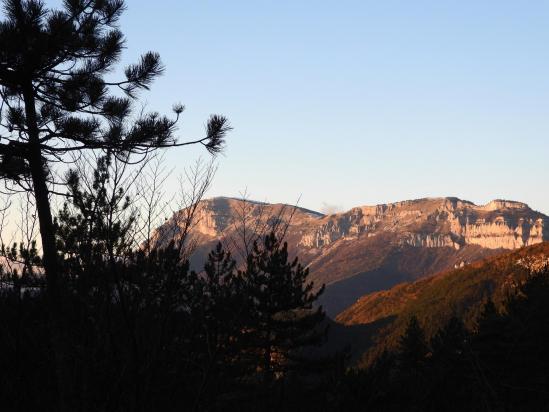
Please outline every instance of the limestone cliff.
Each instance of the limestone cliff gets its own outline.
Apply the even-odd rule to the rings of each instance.
[[[504,249],[513,249],[536,244],[549,239],[549,218],[520,202],[496,200],[481,206],[455,198],[429,198],[372,206],[357,207],[343,213],[326,215],[305,209],[286,205],[248,202],[230,198],[216,198],[202,201],[198,206],[191,233],[197,248],[190,261],[195,269],[200,269],[207,254],[219,240],[230,239],[224,243],[229,247],[245,233],[248,241],[255,230],[264,230],[272,221],[287,226],[286,237],[291,254],[299,256],[301,262],[309,267],[312,280],[318,285],[328,285],[321,301],[330,314],[337,314],[360,296],[373,291],[386,289],[400,282],[411,281],[456,267],[462,266],[497,253]],[[184,210],[177,213],[157,230],[153,238],[159,244],[165,244],[181,229],[185,214]],[[239,250],[232,252],[238,258]]]
[[[495,200],[483,206],[478,206],[472,203],[454,198],[430,198],[373,206],[356,207],[345,213],[327,216],[319,221],[319,225],[310,232],[304,234],[300,242],[303,246],[311,248],[321,248],[341,239],[357,238],[361,236],[373,236],[386,232],[398,234],[399,243],[417,247],[451,247],[458,249],[465,245],[478,245],[484,248],[495,249],[513,249],[539,243],[548,238],[548,217],[531,209],[524,203],[500,200]]]

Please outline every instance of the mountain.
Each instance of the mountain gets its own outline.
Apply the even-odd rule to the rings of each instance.
[[[355,346],[355,350],[359,352],[367,348],[374,348],[372,355],[378,354],[381,349],[394,347],[410,316],[416,316],[429,337],[449,321],[450,317],[455,316],[464,320],[466,326],[472,328],[483,304],[488,298],[492,299],[498,308],[502,306],[509,293],[533,273],[549,266],[549,241],[536,245],[523,248],[479,261],[461,268],[448,271],[410,283],[400,284],[388,290],[375,292],[362,297],[355,303],[337,316],[336,321],[344,326],[358,328],[369,331],[369,341],[365,344]]]
[[[321,301],[330,316],[334,316],[355,302],[357,298],[371,292],[388,289],[399,283],[413,281],[446,270],[457,267],[509,250],[540,243],[549,238],[549,218],[518,201],[496,200],[482,206],[455,198],[429,198],[377,205],[356,207],[346,212],[326,215],[302,208],[279,204],[271,204],[220,197],[199,202],[195,223],[191,232],[197,247],[190,261],[198,269],[207,253],[221,239],[230,247],[236,244],[229,239],[241,239],[244,233],[250,234],[278,219],[287,225],[286,236],[291,253],[299,256],[301,262],[309,267],[312,280],[318,285],[325,283],[327,287]],[[182,209],[157,230],[154,239],[158,242],[166,242],[181,226]],[[239,249],[232,252],[238,256]]]

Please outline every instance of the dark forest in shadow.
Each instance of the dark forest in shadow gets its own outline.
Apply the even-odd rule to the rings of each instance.
[[[327,319],[319,301],[325,288],[310,283],[308,269],[289,257],[280,220],[269,218],[263,228],[234,240],[232,249],[219,242],[200,270],[189,270],[194,241],[190,235],[197,206],[211,180],[213,171],[197,169],[190,194],[181,208],[176,232],[166,234],[167,243],[153,239],[159,215],[156,193],[162,182],[155,179],[133,191],[139,176],[161,150],[197,144],[213,155],[221,152],[231,128],[225,116],[213,115],[207,120],[204,136],[183,141],[175,137],[176,127],[185,107],[175,104],[172,117],[135,110],[139,97],[163,71],[159,55],[149,51],[135,64],[126,67],[120,80],[111,80],[124,47],[124,38],[117,24],[125,6],[122,0],[66,0],[60,10],[50,10],[40,1],[5,0],[5,18],[0,24],[0,81],[1,105],[0,175],[7,191],[26,193],[33,202],[41,247],[32,241],[1,245],[3,264],[0,274],[0,409],[20,411],[169,411],[174,410],[221,411],[458,410],[542,410],[548,406],[549,276],[547,270],[534,271],[512,288],[500,306],[486,298],[479,314],[470,325],[456,317],[433,332],[417,316],[408,316],[406,328],[393,346],[381,346],[357,363],[362,353],[378,344],[374,335],[395,320],[389,317],[367,325],[344,326]],[[53,208],[53,198],[62,198],[62,208]],[[236,249],[242,254],[236,261],[231,253]],[[352,282],[333,287],[354,288]]]

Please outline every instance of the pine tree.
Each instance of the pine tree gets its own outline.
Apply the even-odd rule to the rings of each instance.
[[[221,149],[225,135],[230,128],[225,117],[213,115],[207,124],[205,136],[192,141],[178,142],[174,135],[178,118],[184,109],[182,105],[174,105],[174,119],[152,112],[133,115],[132,104],[137,98],[139,91],[149,89],[151,82],[164,71],[158,53],[150,52],[143,55],[138,63],[126,67],[124,80],[112,81],[108,76],[119,62],[125,39],[117,25],[125,6],[123,0],[65,0],[61,9],[48,9],[40,0],[5,0],[5,18],[0,24],[0,70],[1,124],[5,132],[0,137],[0,176],[34,193],[41,235],[45,270],[50,294],[55,295],[58,287],[58,274],[54,228],[50,205],[49,183],[58,183],[53,168],[54,162],[69,162],[72,154],[87,150],[109,152],[125,161],[130,161],[129,155],[138,155],[141,159],[155,149],[201,143],[213,154]]]
[[[320,323],[325,316],[322,307],[312,307],[325,288],[315,291],[313,282],[307,282],[308,270],[299,264],[297,258],[288,262],[288,250],[287,243],[281,244],[273,232],[265,237],[262,245],[255,242],[252,252],[248,258],[246,269],[242,276],[245,283],[245,292],[248,297],[246,335],[250,349],[254,355],[254,359],[264,383],[268,385],[276,378],[281,378],[291,371],[304,371],[311,362],[302,352],[305,347],[319,344],[325,335],[326,329],[321,327]]]
[[[455,366],[455,364],[460,362],[463,357],[466,356],[466,352],[468,343],[468,334],[462,321],[456,317],[452,317],[445,326],[436,333],[431,340],[430,345],[432,349],[433,361],[445,363],[447,367]]]
[[[207,261],[204,266],[204,293],[202,307],[205,322],[203,322],[205,333],[212,335],[212,339],[207,339],[213,342],[218,342],[225,338],[221,336],[226,333],[222,330],[228,328],[233,324],[241,317],[243,309],[241,299],[242,295],[241,290],[241,283],[236,271],[236,263],[229,252],[224,251],[221,243],[218,243],[215,248],[208,255]]]
[[[389,396],[389,400],[394,403],[398,396],[397,404],[406,405],[407,410],[416,411],[424,410],[425,403],[429,397],[430,393],[429,382],[429,368],[428,359],[429,349],[426,341],[425,334],[416,316],[412,316],[408,321],[403,335],[400,337],[396,353],[396,373],[392,390],[392,396]]]
[[[509,343],[506,334],[506,318],[500,314],[493,301],[489,298],[481,309],[481,312],[477,319],[476,333],[472,337],[471,341],[472,357],[472,362],[475,374],[475,378],[479,387],[480,401],[485,404],[487,408],[493,408],[497,409],[503,407],[498,391],[499,381],[501,377],[501,370],[506,366],[503,361]]]
[[[197,372],[195,396],[195,409],[203,409],[214,408],[220,402],[222,397],[234,398],[239,391],[240,378],[244,370],[240,362],[240,354],[242,347],[241,336],[246,307],[242,281],[236,270],[236,263],[229,252],[224,249],[220,242],[209,254],[202,271],[197,279],[201,290],[196,298],[196,303],[189,312],[194,324],[192,328],[194,332],[192,349],[196,354],[197,362],[200,366]]]
[[[474,403],[474,393],[476,388],[475,375],[470,344],[470,335],[460,318],[452,317],[445,326],[434,335],[430,342],[430,346],[433,354],[429,360],[430,368],[428,377],[431,389],[429,399],[432,410],[454,410],[458,411],[471,408]]]
[[[506,407],[510,409],[541,410],[546,406],[548,397],[546,389],[548,384],[547,371],[549,364],[549,357],[547,353],[547,346],[549,342],[549,329],[547,321],[549,310],[547,304],[549,293],[549,278],[546,271],[534,272],[511,292],[502,303],[502,310],[498,311],[491,299],[486,303],[477,322],[478,326],[472,340],[473,349],[476,357],[483,397],[485,402],[494,409]]]
[[[429,352],[425,337],[425,334],[419,323],[418,318],[412,315],[408,322],[404,333],[399,340],[398,353],[398,357],[400,369],[404,371],[419,371],[424,366],[426,357]]]
[[[505,327],[506,319],[498,311],[493,301],[490,298],[483,306],[480,314],[477,320],[477,328],[473,341],[473,346],[475,354],[479,362],[480,372],[484,379],[492,380],[499,375],[499,370],[503,365],[499,362],[504,356],[506,343],[505,332]]]
[[[134,213],[128,212],[130,200],[122,187],[111,191],[108,187],[112,180],[111,171],[112,155],[106,155],[98,159],[96,169],[94,170],[90,187],[84,190],[81,183],[83,177],[74,170],[70,170],[67,174],[67,186],[70,197],[70,202],[65,202],[54,222],[57,240],[57,250],[62,255],[63,275],[73,280],[84,281],[85,279],[77,278],[80,273],[93,272],[90,268],[101,266],[105,260],[111,262],[130,253],[131,245],[129,234],[135,223]]]

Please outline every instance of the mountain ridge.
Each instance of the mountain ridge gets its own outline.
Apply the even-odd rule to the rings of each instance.
[[[218,241],[241,236],[240,220],[245,216],[247,230],[259,227],[265,228],[273,218],[287,226],[285,233],[290,253],[310,269],[310,278],[318,285],[326,284],[326,290],[320,300],[330,316],[334,316],[353,303],[358,297],[374,291],[387,289],[398,283],[412,281],[446,270],[465,265],[498,253],[540,243],[549,239],[549,217],[530,208],[526,203],[498,198],[480,206],[456,197],[424,198],[370,206],[359,206],[344,212],[326,215],[312,210],[288,205],[242,200],[226,197],[216,197],[200,201],[192,231],[197,247],[191,261],[192,266],[199,270],[205,258]],[[177,217],[181,210],[157,230],[158,244],[162,238],[160,234],[172,233],[178,229]]]
[[[494,210],[507,208],[510,209],[527,209],[540,214],[544,214],[543,212],[533,209],[526,203],[510,199],[496,198],[484,204],[478,204],[471,201],[452,196],[431,196],[392,202],[373,204],[362,204],[340,212],[332,213],[323,213],[313,209],[282,202],[269,203],[271,202],[249,199],[245,199],[247,203],[262,205],[280,205],[288,207],[295,207],[302,210],[310,212],[320,217],[324,217],[348,213],[355,209],[371,209],[385,206],[392,207],[431,201],[447,201],[471,206],[476,208],[488,210]],[[219,200],[242,202],[244,199],[234,196],[214,196],[201,200],[201,202],[211,202]]]

